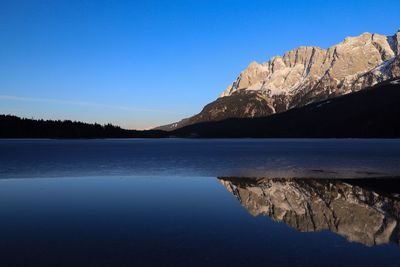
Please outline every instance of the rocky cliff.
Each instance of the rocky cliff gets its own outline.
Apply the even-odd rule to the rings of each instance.
[[[342,95],[369,87],[386,80],[400,77],[400,29],[394,36],[387,36],[378,34],[364,33],[359,36],[345,38],[344,41],[327,49],[303,46],[292,50],[281,56],[272,57],[268,62],[259,63],[253,62],[244,70],[240,74],[236,80],[225,89],[217,100],[205,106],[200,113],[183,121],[162,127],[165,130],[171,130],[191,124],[206,121],[214,121],[229,118],[245,118],[262,117],[288,110],[295,107],[300,107],[315,102]]]
[[[342,236],[348,240],[361,243],[370,246],[392,242],[399,243],[400,235],[400,200],[397,194],[386,194],[368,187],[369,182],[359,185],[360,181],[312,179],[273,179],[263,178],[257,179],[235,178],[220,178],[221,183],[231,192],[253,216],[266,215],[277,221],[283,222],[296,229],[303,232],[329,230]],[[388,185],[387,181],[382,181]]]

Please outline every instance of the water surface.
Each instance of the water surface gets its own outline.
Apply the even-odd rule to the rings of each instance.
[[[102,176],[113,175],[130,176],[134,175],[147,176],[211,176],[215,177],[224,176],[262,177],[266,176],[285,177],[293,177],[324,176],[328,178],[335,177],[400,176],[400,140],[314,139],[207,139],[134,139],[130,140],[0,140],[0,177],[5,178],[32,177],[89,176]]]
[[[398,175],[400,145],[398,140],[125,140],[40,140],[2,140],[0,146],[0,266],[263,266],[400,266],[400,180]]]

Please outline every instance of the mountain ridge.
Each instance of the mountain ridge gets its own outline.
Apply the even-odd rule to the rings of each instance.
[[[169,131],[200,122],[215,121],[231,118],[248,118],[263,117],[289,110],[296,107],[301,107],[311,103],[358,91],[384,81],[400,77],[400,30],[391,36],[378,34],[364,33],[358,36],[345,38],[344,41],[326,49],[315,46],[301,46],[287,52],[282,56],[274,56],[267,62],[258,63],[254,61],[250,63],[248,67],[239,74],[238,78],[225,89],[216,100],[206,105],[200,113],[172,124],[162,126],[155,128]]]

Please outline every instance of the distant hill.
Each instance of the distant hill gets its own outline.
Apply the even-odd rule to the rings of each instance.
[[[147,138],[164,137],[168,136],[164,132],[155,130],[145,131],[128,130],[109,124],[105,125],[95,124],[90,124],[81,122],[65,120],[66,121],[54,120],[37,120],[22,118],[10,115],[0,115],[0,138]]]
[[[385,82],[357,92],[307,105],[303,107],[290,109],[289,111],[260,118],[239,118],[193,124],[170,132],[172,136],[187,137],[239,138],[237,137],[272,138],[366,138],[400,138],[400,80]]]

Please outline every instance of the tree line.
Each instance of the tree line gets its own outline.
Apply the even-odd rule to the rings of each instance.
[[[50,120],[21,118],[13,115],[0,115],[0,138],[156,138],[165,137],[166,135],[163,131],[153,130],[143,131],[122,129],[121,127],[110,124],[101,125],[97,123],[91,124],[77,121],[65,120]]]

